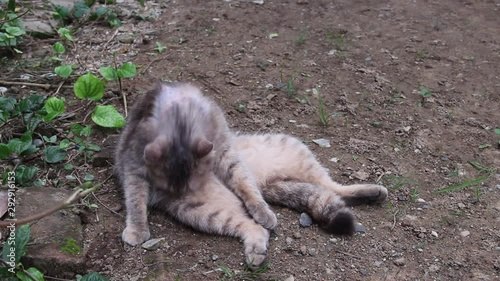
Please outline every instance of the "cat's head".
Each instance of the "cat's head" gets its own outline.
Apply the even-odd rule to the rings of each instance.
[[[168,138],[164,135],[160,135],[154,139],[151,143],[147,144],[144,150],[144,160],[150,180],[151,180],[154,188],[174,192],[180,192],[190,188],[189,184],[192,178],[198,176],[203,175],[211,170],[212,160],[213,143],[204,138],[197,138],[193,141],[183,141],[177,136]]]

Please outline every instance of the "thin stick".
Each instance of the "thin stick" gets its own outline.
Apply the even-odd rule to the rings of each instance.
[[[97,196],[93,193],[92,194],[93,196],[98,202],[99,203],[109,211],[123,218],[124,216],[109,208],[109,207],[99,200]]]
[[[352,258],[362,259],[361,257],[345,252],[339,250],[335,250],[335,252],[346,255],[347,256],[354,257]]]
[[[393,224],[391,228],[391,232],[395,227],[396,223],[396,217],[399,212],[399,208],[398,211],[397,209],[393,216]]]
[[[71,279],[65,279],[53,277],[45,275],[43,276],[45,279],[49,279],[63,281],[74,281]]]
[[[29,12],[30,11],[29,9],[27,10],[23,13],[12,19],[1,21],[0,22],[0,27],[4,25],[3,24],[17,20],[19,18],[20,18]]]
[[[39,87],[46,89],[55,88],[59,87],[58,85],[44,84],[37,83],[23,82],[8,81],[0,80],[0,85],[9,86],[18,85],[22,86]],[[72,88],[72,86],[62,86],[62,88]]]
[[[110,39],[107,41],[103,47],[103,50],[105,50],[107,46],[116,36],[119,30],[120,29],[116,29],[116,30]]]
[[[0,227],[5,227],[13,225],[22,225],[33,221],[38,220],[44,217],[52,214],[59,210],[63,209],[67,207],[77,200],[81,199],[90,193],[98,189],[101,185],[95,185],[94,187],[86,189],[78,188],[75,192],[59,205],[47,210],[46,210],[34,215],[17,220],[18,219],[10,220],[0,221]]]

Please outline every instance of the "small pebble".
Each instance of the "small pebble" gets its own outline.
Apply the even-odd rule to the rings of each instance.
[[[332,238],[328,240],[332,243],[337,243],[338,241],[338,239],[336,238]]]
[[[366,233],[366,229],[362,224],[356,223],[355,226],[355,232],[360,233]]]
[[[426,203],[426,201],[424,199],[420,198],[416,199],[416,202],[419,203]]]
[[[217,255],[213,255],[210,257],[212,261],[217,261],[219,257]]]
[[[304,246],[300,246],[300,253],[305,256],[307,254],[307,250],[306,246],[302,245]]]
[[[292,243],[293,242],[292,238],[288,237],[285,239],[287,245],[290,246]]]
[[[8,90],[6,87],[0,87],[0,94],[2,94],[2,95],[6,93]]]
[[[438,235],[436,231],[431,231],[431,235],[436,238],[438,237]]]
[[[312,256],[316,256],[317,254],[317,250],[314,248],[310,248],[308,251],[309,255]]]
[[[405,264],[405,260],[402,256],[401,258],[399,258],[393,261],[395,265],[400,266],[404,266]]]
[[[295,239],[300,239],[302,237],[300,233],[301,232],[295,232],[294,231],[293,236]]]
[[[294,281],[295,280],[293,275],[290,276],[283,281]]]
[[[458,208],[463,209],[466,207],[465,204],[461,203],[459,203],[457,204]]]
[[[376,267],[380,267],[381,266],[383,262],[381,261],[375,261],[374,264]]]
[[[460,231],[460,235],[465,238],[466,237],[470,235],[470,232],[466,230],[465,230],[461,232]]]
[[[310,227],[312,224],[312,220],[310,216],[306,213],[301,213],[299,221],[300,226],[305,227]]]
[[[434,265],[434,264],[430,266],[429,269],[430,272],[435,272],[439,271],[440,267],[438,265]]]
[[[43,144],[43,141],[40,139],[37,138],[33,140],[32,143],[34,146],[39,147]]]

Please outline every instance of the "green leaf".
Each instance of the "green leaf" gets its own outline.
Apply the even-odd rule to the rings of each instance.
[[[105,79],[109,81],[116,80],[118,79],[118,73],[116,69],[112,67],[106,66],[105,67],[101,67],[99,70],[99,72]]]
[[[64,167],[65,170],[70,171],[74,169],[74,166],[71,164],[65,164]]]
[[[87,274],[83,276],[80,280],[81,281],[108,281],[108,279],[98,273],[93,272],[88,274]]]
[[[28,133],[32,134],[37,127],[40,122],[41,122],[42,118],[40,115],[35,115],[30,113],[25,115],[24,118],[27,130],[27,134]]]
[[[155,41],[156,46],[155,51],[156,49],[158,53],[163,53],[166,48],[162,43],[157,41],[156,43]]]
[[[33,267],[31,267],[26,270],[26,271],[30,273],[32,277],[33,277],[38,281],[45,281],[43,277],[43,274],[37,269]],[[32,278],[27,275],[22,271],[18,271],[16,274],[17,277],[22,281],[33,281]]]
[[[14,239],[11,239],[12,236],[9,236],[3,248],[2,253],[3,260],[9,262],[13,262],[15,266],[26,253],[26,246],[30,238],[30,224],[26,224],[16,228],[15,233]]]
[[[71,31],[68,29],[63,27],[58,29],[58,33],[60,36],[61,37],[67,40],[72,41],[73,41],[73,36],[72,38]]]
[[[82,136],[89,137],[91,135],[92,131],[92,127],[93,126],[89,125],[85,127],[81,130],[80,135]]]
[[[25,30],[22,29],[18,27],[10,26],[5,29],[6,32],[13,36],[17,36],[16,37],[24,35],[26,33]]]
[[[55,135],[49,138],[47,136],[43,136],[44,141],[48,142],[49,143],[56,143],[57,141],[57,135]]]
[[[14,111],[15,105],[17,104],[17,100],[15,98],[5,97],[0,97],[0,109],[5,111],[10,112]]]
[[[124,64],[117,70],[119,78],[131,78],[135,76],[136,74],[136,68],[135,64],[131,63],[132,62],[128,62]]]
[[[57,42],[53,45],[53,49],[56,54],[64,54],[65,52],[65,48],[63,44],[59,42]]]
[[[53,119],[57,116],[61,114],[65,111],[65,107],[64,102],[60,99],[56,97],[52,97],[48,99],[47,99],[45,103],[44,107],[47,113],[47,114],[44,118],[45,121],[49,121]]]
[[[500,128],[498,128],[494,130],[495,134],[500,135]]]
[[[85,2],[84,2],[79,1],[74,4],[73,9],[72,15],[77,19],[79,19],[85,15],[86,14],[90,12],[90,8],[87,6]]]
[[[431,97],[432,95],[432,93],[427,88],[423,87],[421,87],[420,90],[420,95],[423,97]]]
[[[67,152],[59,147],[60,146],[47,146],[43,151],[44,157],[46,162],[51,163],[57,163],[65,159],[67,154]]]
[[[0,144],[0,159],[5,160],[3,159],[7,159],[10,156],[11,152],[11,151],[8,145],[1,143]]]
[[[93,181],[95,177],[91,174],[87,174],[84,176],[84,180],[87,181]]]
[[[69,147],[71,144],[71,143],[68,139],[64,139],[60,142],[59,146],[61,149],[65,149]]]
[[[55,68],[55,73],[61,77],[64,78],[66,78],[70,76],[73,70],[72,69],[71,65],[62,65]]]
[[[8,0],[8,2],[7,6],[9,11],[14,12],[15,12],[16,1],[14,0]]]
[[[29,184],[31,179],[36,175],[38,169],[36,167],[32,166],[26,166],[22,165],[17,167],[15,171],[16,175],[16,180],[15,178],[16,183],[22,186],[25,186]]]
[[[12,154],[13,153],[20,154],[29,148],[32,144],[32,140],[31,135],[27,134],[25,134],[19,139],[17,138],[11,139],[7,145]]]
[[[85,99],[89,99],[94,101],[98,101],[103,97],[104,93],[104,83],[90,72],[79,77],[76,82],[74,86],[74,90],[75,94],[78,98]]]
[[[35,112],[42,108],[43,107],[46,96],[39,95],[35,94],[33,94],[26,98],[22,99],[14,110],[13,115],[17,115],[21,113],[24,113]]]
[[[68,18],[69,14],[69,8],[65,6],[59,5],[54,5],[54,8],[55,12],[53,13],[53,17],[56,19],[62,20],[63,21]]]
[[[105,106],[98,105],[95,109],[91,117],[94,122],[98,125],[103,127],[120,128],[125,126],[125,118],[118,112],[114,106],[110,105],[103,105]]]

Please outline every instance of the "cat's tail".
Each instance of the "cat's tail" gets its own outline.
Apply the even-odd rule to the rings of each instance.
[[[329,232],[342,235],[350,235],[354,233],[354,223],[355,219],[351,210],[346,207],[345,203],[340,196],[333,191],[314,184],[290,181],[277,181],[266,185],[262,189],[263,196],[267,202],[274,204],[282,205],[301,212],[307,212],[317,222]]]

